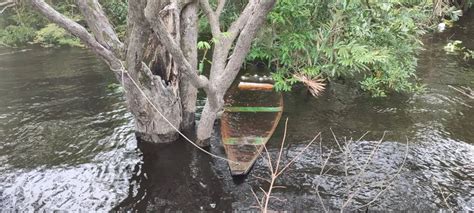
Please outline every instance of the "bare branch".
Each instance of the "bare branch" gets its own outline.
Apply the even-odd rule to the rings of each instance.
[[[252,176],[256,178],[257,179],[265,181],[269,183],[270,183],[270,180],[266,179],[267,178],[263,178],[259,176],[257,176],[252,174]]]
[[[366,170],[371,163],[374,155],[376,154],[379,148],[381,143],[382,143],[384,138],[385,138],[386,133],[384,130],[384,132],[381,139],[377,142],[375,146],[367,158],[365,163],[362,167],[360,171],[356,176],[355,180],[353,182],[348,188],[349,192],[351,189],[351,188],[355,186],[355,184],[358,184],[360,178],[365,174]],[[348,204],[349,204],[352,199],[361,189],[361,187],[359,187],[356,191],[348,196],[348,198],[343,204],[341,208],[341,213],[345,208]]]
[[[16,5],[14,4],[8,4],[10,5],[6,5],[3,9],[0,10],[0,14],[4,14],[2,13],[9,8],[13,7],[14,6]]]
[[[263,212],[263,207],[258,197],[252,188],[251,191],[255,199],[256,200],[259,207],[262,212]]]
[[[444,202],[446,206],[447,206],[450,211],[450,212],[454,212],[452,208],[449,204],[447,200],[448,200],[448,198],[453,194],[448,194],[448,196],[445,196],[443,191],[439,185],[438,184],[438,188],[440,192]]]
[[[228,39],[233,41],[236,38],[239,33],[244,27],[252,15],[253,11],[254,12],[257,5],[257,1],[249,1],[248,3],[237,20],[236,20],[232,23],[227,31],[230,33],[230,39]]]
[[[281,175],[287,168],[293,164],[293,162],[297,160],[304,152],[305,151],[312,145],[317,138],[321,136],[321,133],[318,133],[302,150],[288,163],[286,164],[284,168],[279,171],[278,170],[277,176]]]
[[[319,188],[319,183],[316,187],[316,192],[319,200],[323,208],[324,213],[325,212],[329,212],[328,211],[325,206],[321,196],[320,197]]]
[[[283,150],[284,146],[284,145],[286,138],[287,131],[286,131],[288,123],[288,117],[285,122],[285,129],[281,144],[281,145],[278,157],[276,164],[276,169],[274,170],[278,171],[279,169],[279,167],[280,163]]]
[[[334,149],[331,149],[327,158],[324,162],[320,162],[323,163],[321,168],[320,175],[322,175],[326,173],[323,173],[326,166],[332,154],[333,150]],[[327,171],[329,171],[328,169]]]
[[[15,0],[5,0],[7,1],[0,2],[0,7],[3,7],[12,6],[16,4]]]
[[[7,10],[7,9],[12,7],[16,5],[16,4],[15,0],[8,0],[4,2],[0,2],[0,8],[3,7],[0,11],[0,14],[4,14],[2,13]]]
[[[360,209],[368,206],[377,200],[390,186],[400,174],[405,165],[406,161],[408,157],[409,149],[409,142],[407,138],[407,141],[405,153],[403,161],[401,165],[395,175],[389,180],[384,188],[380,191],[376,195],[372,200],[364,205],[359,207],[358,209]]]
[[[449,85],[447,86],[454,90],[462,94],[471,99],[474,99],[474,90],[469,87],[459,88],[454,87],[454,86]]]
[[[269,167],[270,173],[272,177],[273,180],[273,176],[275,172],[274,171],[272,163],[271,157],[265,145],[264,144],[264,149],[267,156],[267,162]]]
[[[98,0],[76,0],[76,2],[87,23],[93,34],[99,43],[103,46],[114,52],[120,56],[124,45],[119,39],[115,31],[109,21]]]
[[[113,52],[108,49],[98,42],[84,27],[68,18],[57,11],[48,4],[43,1],[45,0],[31,0],[30,2],[33,7],[47,18],[52,22],[58,25],[77,37],[89,47],[93,52],[97,54],[108,63],[109,67],[114,71],[118,72],[122,70],[123,68],[121,61],[115,56]]]

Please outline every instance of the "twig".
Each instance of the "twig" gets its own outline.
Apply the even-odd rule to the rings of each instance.
[[[472,95],[474,92],[471,88],[467,87],[463,88],[465,90],[460,89],[450,85],[448,85],[448,87],[466,96],[471,99],[474,99],[474,95]]]
[[[258,188],[263,192],[263,196],[261,202],[258,198],[253,190],[252,191],[257,202],[260,207],[261,211],[265,213],[268,212],[268,208],[270,199],[272,198],[283,201],[271,195],[273,189],[282,188],[286,188],[283,186],[279,186],[275,185],[277,178],[293,164],[293,162],[297,160],[305,150],[307,150],[310,145],[319,137],[320,137],[321,133],[317,134],[304,148],[281,169],[280,170],[280,165],[282,161],[282,155],[286,139],[288,120],[288,118],[286,118],[284,132],[277,159],[274,166],[272,163],[272,159],[268,150],[265,145],[263,146],[266,153],[266,157],[267,165],[270,173],[270,177],[269,181],[264,178],[256,176],[254,176],[258,179],[267,181],[270,185],[266,191],[261,187]],[[263,157],[261,153],[259,154]]]
[[[453,194],[447,194],[449,195],[445,197],[444,193],[440,186],[438,184],[438,188],[440,192],[444,202],[447,207],[450,211],[450,212],[454,212],[453,210],[447,201],[447,199]]]
[[[299,159],[299,158],[303,152],[307,150],[321,134],[322,133],[318,133],[313,140],[312,140],[295,156],[282,170],[277,173],[277,176],[281,175],[287,168],[288,170],[288,167],[292,165],[292,163],[298,159]]]
[[[379,140],[370,154],[367,159],[364,165],[360,171],[356,176],[356,178],[353,182],[348,188],[349,192],[354,185],[358,183],[360,177],[364,174],[365,174],[365,171],[372,160],[372,158],[375,154],[383,140],[385,136],[386,132],[384,130],[384,132],[381,139]],[[341,208],[341,211],[342,213],[345,208],[350,202],[355,194],[356,193],[352,193],[344,203]],[[358,191],[359,190],[355,191],[358,192]],[[359,189],[360,191],[360,188]]]
[[[256,178],[257,179],[265,181],[269,183],[270,183],[270,180],[257,176],[252,174],[252,176]]]
[[[251,187],[251,191],[254,197],[258,204],[258,206],[259,206],[261,211],[263,211],[263,207],[259,199],[258,198],[258,197],[252,188]]]
[[[319,188],[319,183],[316,188],[316,192],[318,196],[318,198],[323,208],[324,212],[328,212],[324,204],[321,195],[320,197]]]
[[[324,164],[322,164],[322,169],[321,167],[320,175],[323,175],[323,172],[326,165],[330,158],[333,151],[333,149],[331,149],[329,154],[327,158],[324,162]]]
[[[389,180],[387,186],[380,191],[371,201],[364,205],[358,208],[359,209],[365,207],[367,207],[378,199],[380,195],[384,193],[390,186],[399,175],[400,174],[402,169],[403,169],[407,159],[409,151],[409,142],[407,137],[406,149],[404,159],[396,174]]]

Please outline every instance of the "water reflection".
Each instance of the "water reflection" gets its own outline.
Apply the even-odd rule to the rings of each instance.
[[[206,210],[204,211],[219,210],[230,211],[231,197],[227,196],[223,189],[222,183],[212,166],[210,157],[198,152],[194,147],[190,146],[183,140],[174,144],[166,145],[156,145],[143,142],[139,142],[139,148],[142,152],[143,161],[136,165],[134,175],[131,180],[128,198],[124,199],[119,205],[115,207],[115,210],[133,210],[144,211],[169,210],[174,211],[178,210],[187,211]]]

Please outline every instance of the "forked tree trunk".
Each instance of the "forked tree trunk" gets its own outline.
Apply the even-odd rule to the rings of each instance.
[[[128,13],[127,40],[124,44],[118,37],[100,5],[98,0],[76,0],[91,32],[81,25],[58,12],[43,0],[29,0],[32,6],[50,20],[79,38],[89,48],[107,63],[125,89],[126,102],[135,119],[137,135],[146,141],[159,143],[175,141],[178,137],[177,130],[193,128],[195,115],[197,90],[201,88],[206,92],[207,98],[197,131],[199,145],[207,146],[217,114],[222,108],[224,103],[223,96],[235,78],[250,48],[252,42],[276,0],[250,0],[239,16],[226,31],[226,36],[222,33],[219,18],[225,8],[226,0],[217,0],[217,8],[213,10],[208,0],[128,0]],[[208,78],[197,73],[197,57],[198,15],[199,4],[209,20],[213,37],[220,41],[214,43],[211,72]]]
[[[196,106],[197,89],[180,73],[179,66],[172,56],[160,42],[161,41],[151,34],[143,37],[139,44],[147,44],[135,50],[139,51],[142,48],[147,49],[142,57],[138,52],[134,55],[132,64],[138,65],[142,61],[149,61],[147,66],[142,66],[135,79],[139,79],[139,85],[154,104],[150,105],[143,95],[132,92],[138,89],[129,88],[130,92],[127,95],[127,103],[135,118],[137,135],[143,140],[158,143],[164,143],[174,141],[179,137],[176,129],[188,129],[194,127],[194,117]],[[172,35],[174,42],[180,46],[184,55],[193,67],[197,67],[197,51],[196,47],[197,39],[197,3],[191,3],[183,6],[179,0],[165,0],[161,1],[148,1],[143,18],[150,16],[160,17],[163,21],[168,32]],[[141,29],[150,30],[149,25]],[[128,66],[129,71],[136,68]],[[129,44],[129,49],[136,49]],[[140,36],[135,34],[130,36]],[[145,69],[150,66],[150,70]],[[145,34],[141,31],[141,35]]]

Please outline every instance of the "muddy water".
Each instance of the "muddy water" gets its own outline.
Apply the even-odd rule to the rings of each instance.
[[[121,95],[106,86],[114,82],[111,73],[87,51],[75,49],[34,49],[27,51],[0,50],[0,205],[2,209],[51,210],[161,210],[208,211],[253,210],[256,203],[251,191],[267,185],[253,176],[266,177],[268,170],[262,158],[255,164],[250,177],[235,179],[230,177],[226,163],[202,154],[184,142],[163,146],[158,146],[137,142],[133,135],[131,117],[124,106]],[[462,40],[467,48],[474,49],[473,30],[474,15],[465,19],[458,27],[425,38],[425,50],[419,58],[419,80],[426,85],[426,92],[418,95],[396,95],[383,99],[372,99],[353,89],[353,85],[332,84],[321,98],[313,99],[301,87],[285,95],[285,110],[283,118],[289,118],[287,144],[282,158],[291,160],[317,133],[322,132],[322,140],[312,145],[278,181],[283,188],[276,189],[273,194],[277,197],[271,204],[272,209],[296,211],[307,210],[339,209],[344,205],[346,209],[393,210],[474,210],[474,102],[447,86],[474,86],[474,64],[463,61],[460,56],[446,55],[442,48],[449,39]],[[274,156],[277,152],[284,127],[280,124],[269,144],[269,151]],[[210,151],[224,155],[216,133]],[[331,131],[336,135],[337,141],[348,146],[352,155],[344,155],[339,149]],[[364,166],[369,155],[372,161]],[[377,142],[384,135],[383,142]]]

